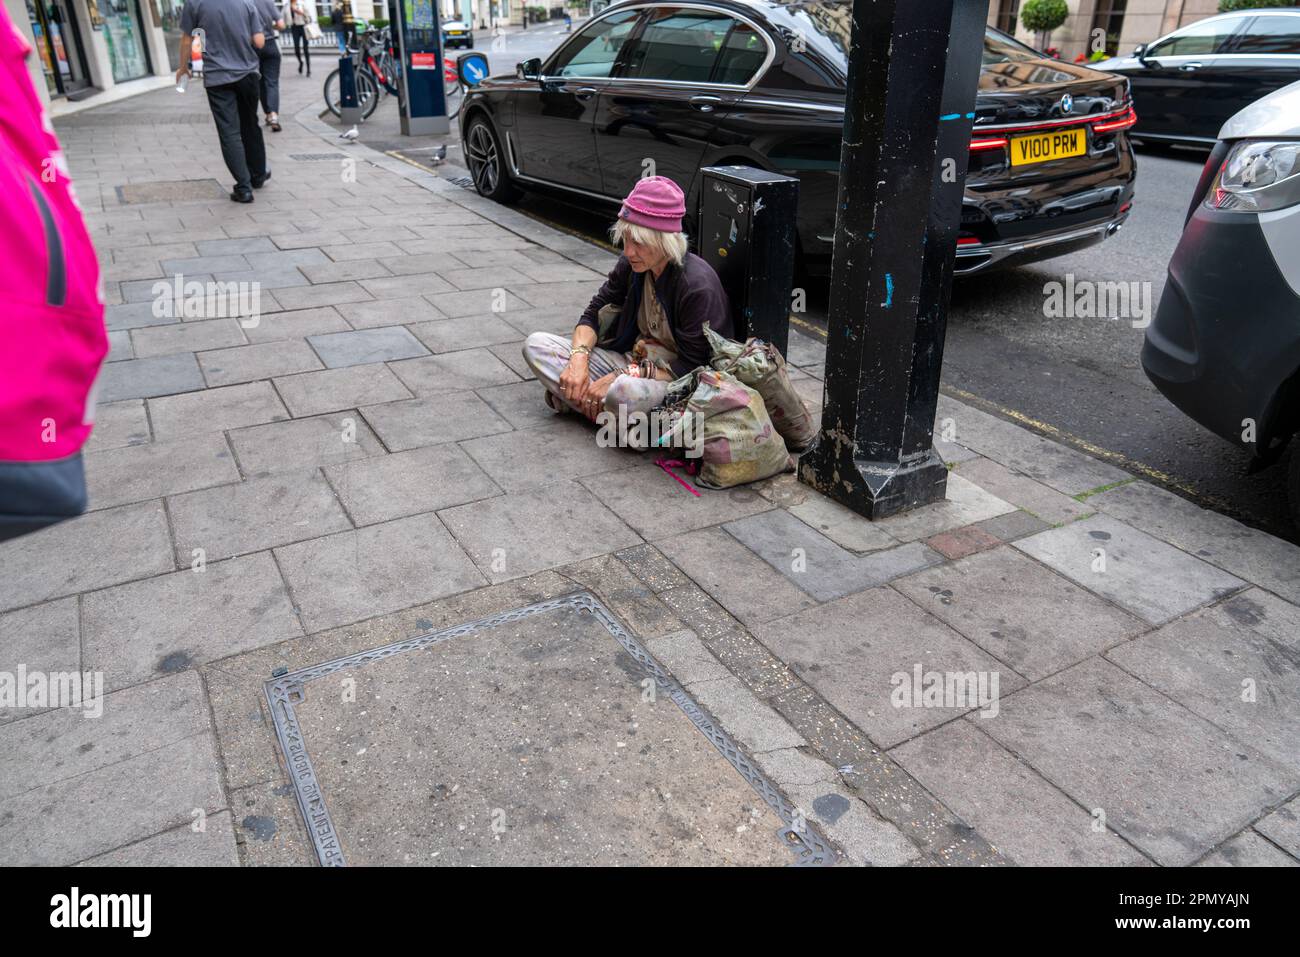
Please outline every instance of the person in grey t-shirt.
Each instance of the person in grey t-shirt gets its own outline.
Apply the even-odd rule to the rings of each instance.
[[[187,0],[181,14],[180,68],[177,72],[177,82],[190,73],[191,50],[194,36],[201,36],[205,90],[218,132],[223,158],[236,183],[231,200],[246,203],[253,202],[253,189],[261,187],[270,176],[266,163],[265,147],[258,121],[257,111],[260,81],[258,52],[265,44],[262,19],[251,0]]]

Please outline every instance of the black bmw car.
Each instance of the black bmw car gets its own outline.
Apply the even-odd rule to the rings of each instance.
[[[798,253],[814,273],[829,265],[840,157],[851,12],[850,0],[693,0],[687,4],[627,0],[603,10],[546,58],[518,64],[515,76],[490,77],[468,95],[460,113],[462,141],[476,188],[483,195],[507,203],[524,190],[551,191],[610,208],[646,173],[670,176],[688,193],[688,211],[698,209],[699,167],[726,164],[748,165],[799,177]],[[990,28],[986,33],[956,269],[958,275],[1052,257],[1099,242],[1121,227],[1132,204],[1135,164],[1126,131],[1135,122],[1126,79],[1051,59]]]

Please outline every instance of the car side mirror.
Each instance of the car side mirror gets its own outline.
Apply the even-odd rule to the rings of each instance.
[[[1147,44],[1138,44],[1133,51],[1133,56],[1137,58],[1140,62],[1145,63],[1145,57],[1147,50]]]
[[[541,73],[541,62],[540,58],[531,58],[516,65],[516,74],[519,79],[530,80],[536,80],[540,79]]]

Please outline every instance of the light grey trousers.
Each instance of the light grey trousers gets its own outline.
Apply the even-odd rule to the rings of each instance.
[[[523,357],[540,382],[561,401],[581,414],[586,412],[569,403],[561,395],[559,379],[568,363],[571,352],[571,340],[545,331],[529,335],[523,347]],[[647,413],[662,403],[670,383],[620,374],[611,386],[605,398],[604,409],[617,416],[619,406],[624,406],[625,414],[636,412]],[[613,372],[624,370],[633,360],[632,355],[595,347],[589,359],[589,377],[594,381]]]

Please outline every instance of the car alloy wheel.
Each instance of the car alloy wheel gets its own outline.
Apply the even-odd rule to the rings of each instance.
[[[498,202],[507,203],[517,197],[518,193],[506,172],[503,152],[496,137],[487,120],[480,116],[472,121],[465,138],[465,154],[469,170],[476,190],[479,194]]]

